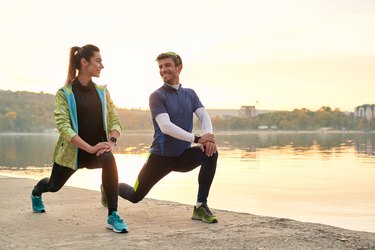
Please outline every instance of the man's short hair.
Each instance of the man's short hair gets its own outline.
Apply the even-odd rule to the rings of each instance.
[[[177,54],[173,52],[164,52],[157,56],[156,61],[158,61],[162,59],[169,58],[171,58],[174,62],[176,67],[180,65],[182,65],[182,61],[181,57]]]

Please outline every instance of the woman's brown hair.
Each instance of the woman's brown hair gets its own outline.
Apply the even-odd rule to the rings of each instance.
[[[80,70],[81,66],[81,59],[84,58],[88,61],[94,56],[95,52],[100,52],[99,48],[93,45],[89,44],[82,47],[79,47],[75,46],[70,49],[68,72],[66,82],[66,84],[70,84],[74,79],[76,76],[77,70]]]

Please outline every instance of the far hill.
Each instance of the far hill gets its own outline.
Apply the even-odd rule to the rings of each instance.
[[[53,129],[55,128],[55,122],[53,114],[55,96],[51,94],[22,91],[15,91],[17,92],[0,90],[0,132],[40,132]],[[125,129],[137,130],[148,130],[152,129],[152,124],[149,110],[129,109],[118,108],[117,110]],[[239,115],[239,110],[233,109],[209,109],[208,112],[211,117],[220,117],[224,118],[229,116],[238,117]]]
[[[319,110],[313,111],[306,109],[295,109],[292,111],[268,111],[266,110],[256,111],[256,116],[246,117],[240,117],[240,109],[208,109],[214,127],[216,131],[223,130],[257,130],[261,129],[294,130],[317,130],[321,128],[336,130],[362,130],[371,131],[375,130],[375,119],[355,118],[352,113],[342,112],[337,109],[333,110],[329,107],[323,106]],[[21,91],[14,92],[0,90],[0,132],[41,132],[55,129],[55,121],[53,112],[54,108],[54,96],[50,94]],[[124,130],[153,130],[151,116],[149,110],[129,109],[118,108],[117,110],[123,125]],[[199,122],[195,118],[195,126],[200,127]]]

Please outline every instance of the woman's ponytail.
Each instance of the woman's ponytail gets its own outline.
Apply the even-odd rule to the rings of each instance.
[[[68,72],[66,82],[66,84],[70,84],[74,79],[76,76],[77,70],[80,70],[81,66],[81,59],[84,58],[88,61],[90,61],[90,58],[94,56],[95,52],[100,52],[99,48],[93,45],[89,44],[88,44],[84,46],[80,48],[80,47],[75,46],[70,49],[69,61]]]
[[[72,82],[76,76],[76,72],[77,68],[76,58],[75,56],[78,51],[81,48],[76,46],[75,46],[70,49],[69,60],[68,72],[66,82],[66,84],[68,84]]]

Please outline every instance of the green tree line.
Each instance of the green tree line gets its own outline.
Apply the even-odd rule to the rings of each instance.
[[[216,131],[225,130],[257,130],[262,126],[270,129],[285,130],[316,130],[322,128],[330,128],[336,130],[375,130],[375,120],[369,122],[364,119],[355,119],[352,114],[346,114],[338,109],[332,110],[330,107],[324,106],[318,110],[314,111],[306,109],[296,109],[292,111],[279,111],[260,114],[252,118],[244,118],[233,116],[225,116],[227,117],[216,116],[212,117],[213,125]],[[54,105],[54,96],[50,94],[21,91],[14,92],[0,90],[0,132],[41,132],[55,128],[55,121],[53,113]],[[152,122],[149,110],[125,109],[118,108],[117,110],[125,130],[152,130]],[[197,118],[195,121],[196,128],[201,128]]]
[[[23,91],[11,92],[13,91],[0,91],[0,132],[38,132],[53,128],[55,127],[55,123],[53,114],[54,104],[54,96],[49,94],[39,93],[35,93]]]
[[[13,92],[0,90],[0,132],[43,132],[47,130],[51,130],[56,128],[54,114],[53,115],[55,98],[54,95],[42,93],[37,93],[22,91]],[[119,115],[125,130],[152,130],[152,123],[149,112],[144,110],[122,109],[116,109]]]
[[[279,111],[261,114],[257,115],[256,117],[250,118],[231,117],[227,118],[216,117],[212,118],[215,129],[220,130],[256,130],[260,128],[283,130],[316,130],[321,129],[344,130],[375,130],[375,119],[368,121],[363,118],[359,119],[355,119],[353,113],[349,113],[342,112],[338,109],[333,110],[329,107],[323,105],[320,109],[313,111],[304,108],[302,109],[295,109],[292,111]]]

